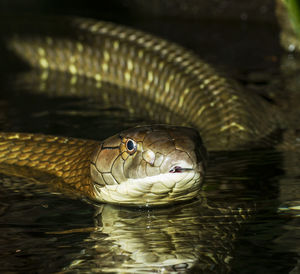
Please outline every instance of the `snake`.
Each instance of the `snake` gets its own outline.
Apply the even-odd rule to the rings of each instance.
[[[20,19],[18,27],[13,30],[7,25],[4,37],[6,47],[34,70],[54,71],[70,75],[76,83],[76,77],[84,77],[92,80],[95,84],[110,83],[130,91],[149,100],[152,104],[161,106],[180,117],[170,125],[152,125],[140,126],[123,131],[102,141],[88,140],[39,134],[0,132],[0,158],[1,172],[22,174],[25,167],[33,170],[30,176],[35,177],[35,171],[45,172],[54,178],[54,184],[61,184],[94,201],[124,205],[147,206],[164,205],[192,199],[198,195],[203,182],[208,151],[239,150],[261,147],[270,147],[279,142],[278,134],[281,130],[277,112],[270,103],[255,94],[243,89],[235,82],[225,76],[192,52],[176,44],[147,33],[124,26],[88,18],[50,17],[35,20],[31,18]],[[150,112],[151,106],[140,105],[145,112]],[[183,127],[180,121],[184,121],[187,126]],[[26,26],[30,20],[31,27]]]

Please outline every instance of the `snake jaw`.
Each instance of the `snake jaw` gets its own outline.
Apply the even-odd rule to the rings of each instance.
[[[195,168],[181,162],[181,166],[175,165],[168,171],[160,174],[141,178],[129,178],[120,184],[110,185],[104,185],[95,184],[94,187],[98,198],[102,201],[114,204],[130,206],[159,206],[189,200],[198,195],[204,178],[204,166],[202,162],[199,162]]]
[[[200,173],[193,170],[188,171],[190,172],[171,173],[155,175],[146,178],[130,179],[118,185],[111,185],[101,186],[96,184],[94,185],[97,195],[100,199],[102,201],[115,204],[131,206],[133,205],[138,206],[155,206],[168,204],[193,199],[198,193],[203,177],[201,177]]]

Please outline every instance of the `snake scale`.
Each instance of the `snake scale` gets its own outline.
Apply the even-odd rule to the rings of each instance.
[[[258,147],[273,146],[279,140],[271,138],[280,129],[277,115],[272,106],[261,98],[244,90],[236,83],[223,76],[193,53],[175,44],[131,28],[85,18],[65,18],[48,17],[36,19],[20,19],[17,27],[7,24],[4,35],[7,48],[36,70],[61,72],[70,75],[73,82],[81,76],[94,81],[95,85],[102,83],[110,83],[133,92],[177,115],[190,128],[180,127],[182,122],[171,121],[177,126],[145,126],[122,132],[102,142],[50,136],[19,133],[0,133],[0,160],[3,166],[27,167],[49,173],[72,189],[94,200],[129,205],[158,205],[190,199],[196,196],[202,183],[206,158],[205,147],[209,150],[236,150]],[[142,105],[147,113],[152,106]]]

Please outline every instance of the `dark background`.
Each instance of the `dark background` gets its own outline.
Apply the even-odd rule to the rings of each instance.
[[[280,52],[277,21],[275,17],[275,0],[257,0],[251,1],[229,0],[187,0],[183,1],[177,0],[154,1],[138,0],[83,1],[75,0],[71,1],[23,0],[0,0],[0,9],[2,13],[62,14],[96,18],[115,22],[127,25],[153,33],[178,43],[197,52],[200,56],[208,61],[225,68],[228,66],[230,71],[252,69],[267,69],[275,67],[274,61]]]

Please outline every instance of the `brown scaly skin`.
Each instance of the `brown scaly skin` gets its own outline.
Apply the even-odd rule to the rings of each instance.
[[[0,171],[5,173],[39,179],[42,172],[53,176],[48,180],[58,190],[70,190],[77,194],[99,202],[106,202],[120,204],[145,206],[160,205],[191,199],[196,196],[200,189],[204,175],[204,167],[206,159],[206,152],[202,144],[201,138],[195,130],[189,128],[158,125],[151,125],[126,130],[101,142],[94,141],[34,134],[14,133],[0,133]],[[29,168],[31,172],[27,172],[24,168]],[[159,177],[161,174],[164,178]]]
[[[255,146],[274,146],[274,139],[269,136],[279,129],[277,114],[269,104],[254,94],[250,94],[235,83],[222,76],[212,67],[204,62],[191,52],[177,45],[151,35],[125,27],[106,22],[79,18],[57,18],[47,17],[37,18],[13,18],[11,25],[4,22],[4,28],[7,33],[7,47],[33,68],[42,69],[46,71],[58,71],[72,75],[71,83],[76,83],[80,75],[95,80],[96,86],[105,81],[133,91],[137,94],[143,96],[154,103],[166,107],[169,111],[177,114],[192,127],[198,130],[208,150],[228,150],[243,149]],[[124,97],[125,107],[129,108]]]
[[[58,178],[63,180],[66,185],[76,190],[86,196],[94,200],[94,193],[92,187],[92,183],[90,175],[90,158],[92,153],[99,144],[99,143],[95,141],[42,135],[38,134],[14,133],[1,133],[0,138],[0,163],[2,164],[15,166],[15,170],[24,167],[28,167],[38,171],[45,172]],[[17,174],[22,176],[22,173]],[[34,176],[34,172],[31,174]]]
[[[219,74],[215,70],[192,53],[174,44],[150,35],[135,30],[105,22],[99,22],[94,20],[73,18],[41,18],[37,22],[31,17],[21,21],[16,33],[7,26],[7,47],[33,68],[48,71],[55,71],[72,74],[71,83],[76,83],[80,76],[95,80],[97,86],[104,82],[108,82],[130,90],[156,104],[164,107],[171,113],[175,113],[199,132],[209,150],[231,150],[247,148],[255,146],[271,146],[275,143],[270,136],[278,129],[277,118],[272,109],[267,103],[254,95],[240,90],[239,86]],[[61,177],[66,184],[92,198],[97,195],[101,201],[130,204],[161,204],[188,199],[196,196],[203,177],[203,163],[196,168],[197,159],[195,150],[203,150],[201,141],[196,143],[187,133],[187,139],[177,141],[187,145],[187,155],[192,151],[192,167],[198,175],[193,177],[195,184],[188,182],[178,188],[179,182],[171,186],[157,185],[160,189],[144,185],[142,190],[152,195],[145,195],[132,191],[136,197],[124,198],[125,189],[114,189],[111,185],[118,186],[122,180],[111,180],[106,182],[107,192],[104,197],[99,189],[92,191],[87,167],[96,142],[89,143],[88,141],[50,137],[19,134],[15,139],[4,133],[0,135],[2,142],[0,156],[3,163],[20,166],[25,165]],[[101,181],[105,176],[99,178],[94,174],[107,164],[113,166],[116,160],[120,161],[119,152],[112,150],[107,155],[99,152],[100,158],[98,170],[91,170],[92,179],[102,187]],[[125,178],[129,188],[136,184],[135,177],[130,176]],[[142,158],[145,148],[141,145],[133,156]],[[158,175],[161,170],[157,165],[155,172],[151,170],[151,175]],[[168,144],[176,151],[177,136],[174,143]],[[123,157],[123,162],[124,167],[129,161]],[[114,191],[119,191],[118,195],[114,196]],[[124,103],[127,108],[127,101],[124,97]],[[103,158],[112,160],[106,163]],[[162,174],[170,172],[165,169]],[[111,153],[115,153],[115,157],[111,157]],[[178,161],[179,156],[173,158]],[[135,165],[131,170],[139,167]],[[28,22],[32,27],[26,26]]]

